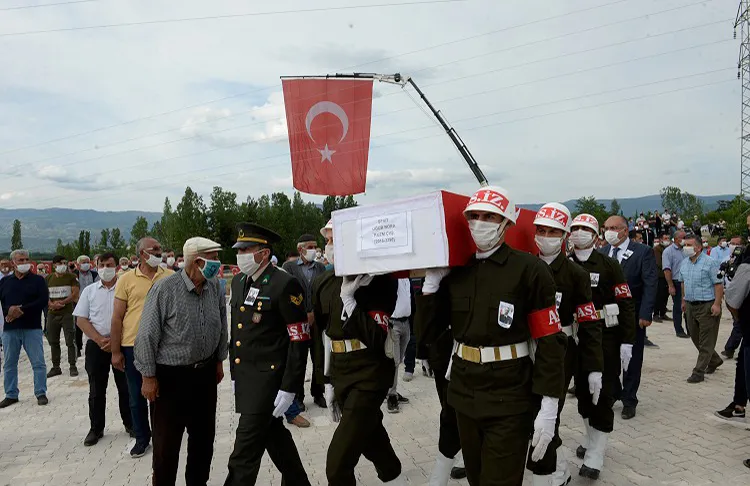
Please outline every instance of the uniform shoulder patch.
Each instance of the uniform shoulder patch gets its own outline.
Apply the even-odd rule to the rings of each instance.
[[[292,295],[290,295],[290,299],[291,303],[297,306],[301,305],[303,301],[303,296],[304,295],[300,294],[298,296]]]

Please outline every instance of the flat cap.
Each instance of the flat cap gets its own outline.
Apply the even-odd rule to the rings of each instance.
[[[281,236],[273,231],[253,223],[242,222],[237,224],[237,239],[232,248],[237,249],[251,247],[257,245],[271,245],[281,241]]]
[[[307,242],[316,241],[316,237],[310,234],[304,234],[298,238],[297,244],[298,243],[303,243]]]
[[[219,251],[221,250],[221,246],[219,243],[203,237],[193,237],[186,241],[183,247],[183,253],[185,256],[208,252]]]

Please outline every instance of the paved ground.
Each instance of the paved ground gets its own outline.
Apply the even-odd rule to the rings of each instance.
[[[655,324],[648,335],[662,347],[658,350],[647,349],[637,417],[627,422],[620,421],[617,405],[617,420],[599,485],[749,485],[750,471],[742,465],[742,460],[750,456],[750,433],[745,425],[732,426],[713,417],[712,412],[725,406],[730,401],[734,375],[734,361],[728,362],[702,384],[690,385],[685,382],[694,362],[696,354],[690,341],[674,338],[671,323]],[[135,461],[128,456],[130,441],[117,419],[114,384],[110,381],[108,428],[98,446],[85,448],[82,441],[88,429],[87,400],[87,382],[81,359],[79,365],[82,375],[77,378],[62,376],[48,381],[50,405],[39,408],[32,397],[30,366],[23,356],[20,365],[21,403],[0,411],[0,485],[84,484],[90,486],[149,485],[151,454]],[[403,384],[402,392],[412,400],[398,415],[386,415],[386,424],[410,484],[425,485],[436,453],[438,405],[432,380],[420,376],[411,383]],[[308,403],[309,411],[305,414],[314,425],[308,430],[291,430],[313,484],[325,485],[325,452],[334,429],[324,411]],[[210,485],[223,485],[238,416],[234,414],[230,383],[226,380],[220,385],[216,447]],[[580,462],[573,453],[582,435],[583,428],[573,400],[566,404],[562,424],[563,449],[576,473]],[[266,456],[260,475],[258,485],[280,485],[280,476]],[[362,485],[380,484],[370,463],[363,459],[357,471]],[[724,318],[720,338],[722,345],[732,324]],[[574,476],[573,486],[591,483]]]

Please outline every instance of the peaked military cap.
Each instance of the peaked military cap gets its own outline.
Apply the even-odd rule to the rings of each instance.
[[[243,223],[237,223],[237,233],[238,233],[236,242],[233,246],[234,249],[245,248],[251,247],[257,245],[271,245],[280,241],[281,240],[281,236],[270,230],[254,223]]]

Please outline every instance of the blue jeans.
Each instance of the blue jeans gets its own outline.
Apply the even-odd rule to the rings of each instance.
[[[406,349],[406,353],[404,359],[404,365],[406,373],[414,373],[416,361],[416,354],[417,349],[416,336],[414,332],[412,331],[409,342]]]
[[[132,418],[133,430],[135,434],[137,443],[146,445],[150,442],[151,436],[149,421],[148,405],[145,398],[141,395],[142,383],[142,376],[136,368],[134,364],[134,354],[133,347],[123,347],[121,349],[125,359],[125,372],[128,384],[129,404]]]
[[[636,407],[638,403],[637,393],[640,385],[642,368],[644,355],[644,345],[646,334],[646,330],[637,324],[636,333],[636,339],[633,347],[631,360],[629,364],[627,372],[623,372],[623,389],[621,398],[624,406]],[[640,302],[636,302],[636,309],[640,308]]]
[[[34,393],[36,397],[46,395],[47,389],[46,375],[47,371],[44,359],[43,340],[43,334],[41,329],[17,329],[13,330],[4,330],[2,337],[4,353],[4,390],[7,398],[18,399],[19,394],[18,383],[18,362],[22,346],[28,357],[32,367],[34,383]]]
[[[291,423],[297,416],[301,414],[301,408],[296,397],[289,408],[285,413],[285,415],[287,422]]]
[[[682,295],[681,282],[673,281],[675,288],[676,292],[674,296],[672,297],[673,301],[673,318],[674,328],[676,333],[683,333],[685,332],[682,325],[682,309],[681,305],[682,299]]]
[[[742,332],[740,324],[738,321],[733,321],[733,325],[731,333],[725,345],[724,350],[727,352],[733,352],[740,348],[742,341]]]

